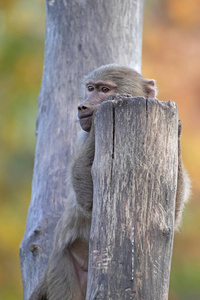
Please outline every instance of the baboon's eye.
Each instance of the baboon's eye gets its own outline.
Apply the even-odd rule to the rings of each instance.
[[[87,87],[88,91],[90,92],[94,91],[94,86],[90,85],[88,86]]]
[[[107,87],[102,87],[101,91],[104,93],[107,93],[111,90]]]

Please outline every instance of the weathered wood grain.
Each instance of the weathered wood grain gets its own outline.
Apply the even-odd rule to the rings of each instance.
[[[97,112],[95,122],[95,157],[93,166],[94,196],[93,212],[91,236],[87,299],[110,299],[167,300],[173,241],[174,213],[177,182],[178,158],[178,117],[176,104],[171,101],[166,103],[153,99],[138,98],[110,101],[103,103]]]

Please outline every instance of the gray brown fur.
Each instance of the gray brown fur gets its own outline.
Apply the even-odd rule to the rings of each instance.
[[[95,144],[94,133],[93,114],[96,110],[102,101],[113,94],[120,93],[135,96],[156,97],[156,88],[155,81],[147,79],[132,69],[115,65],[106,65],[90,73],[84,80],[84,87],[91,83],[94,85],[94,92],[87,91],[84,96],[84,101],[78,108],[79,118],[83,120],[82,126],[88,133],[84,134],[84,138],[79,150],[73,160],[71,166],[71,191],[66,204],[66,209],[58,223],[55,235],[54,247],[49,261],[47,267],[44,280],[32,296],[31,300],[81,300],[85,299],[87,284],[87,276],[88,254],[93,198],[93,185],[91,173],[91,169],[94,158]],[[179,152],[178,182],[175,215],[175,226],[177,230],[180,223],[183,207],[189,196],[190,182],[187,174],[182,163],[180,143],[181,129],[181,124],[179,124],[179,134],[178,138]],[[109,82],[106,86],[108,89],[104,97],[102,90],[99,90],[100,97],[98,94],[98,89],[95,84],[100,81]],[[87,112],[93,116],[88,118],[87,125],[84,118]]]

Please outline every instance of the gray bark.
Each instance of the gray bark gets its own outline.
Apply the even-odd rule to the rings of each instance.
[[[110,299],[167,300],[173,243],[175,202],[177,185],[178,159],[178,122],[177,107],[173,101],[166,103],[151,99],[146,99],[138,97],[121,101],[108,101],[102,104],[96,115],[95,124],[95,157],[92,170],[94,186],[93,210],[91,234],[88,279],[87,299]]]
[[[24,300],[28,299],[42,277],[52,248],[54,230],[63,208],[64,202],[67,196],[67,191],[65,182],[66,172],[71,156],[75,148],[75,141],[77,137],[78,125],[76,121],[76,109],[81,100],[80,93],[80,84],[82,76],[103,64],[116,63],[141,69],[142,16],[143,12],[143,0],[112,0],[108,1],[104,0],[95,1],[89,0],[66,0],[60,1],[46,0],[46,27],[44,68],[41,89],[38,101],[38,112],[36,133],[37,137],[31,200],[28,212],[26,230],[20,248],[20,256],[24,293]]]

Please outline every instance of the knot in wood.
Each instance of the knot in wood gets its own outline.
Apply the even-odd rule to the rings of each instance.
[[[40,249],[41,248],[39,244],[33,243],[32,245],[31,243],[30,250],[35,257],[38,253]]]
[[[168,237],[169,237],[170,233],[171,233],[171,229],[168,227],[167,227],[163,229],[163,236]]]

